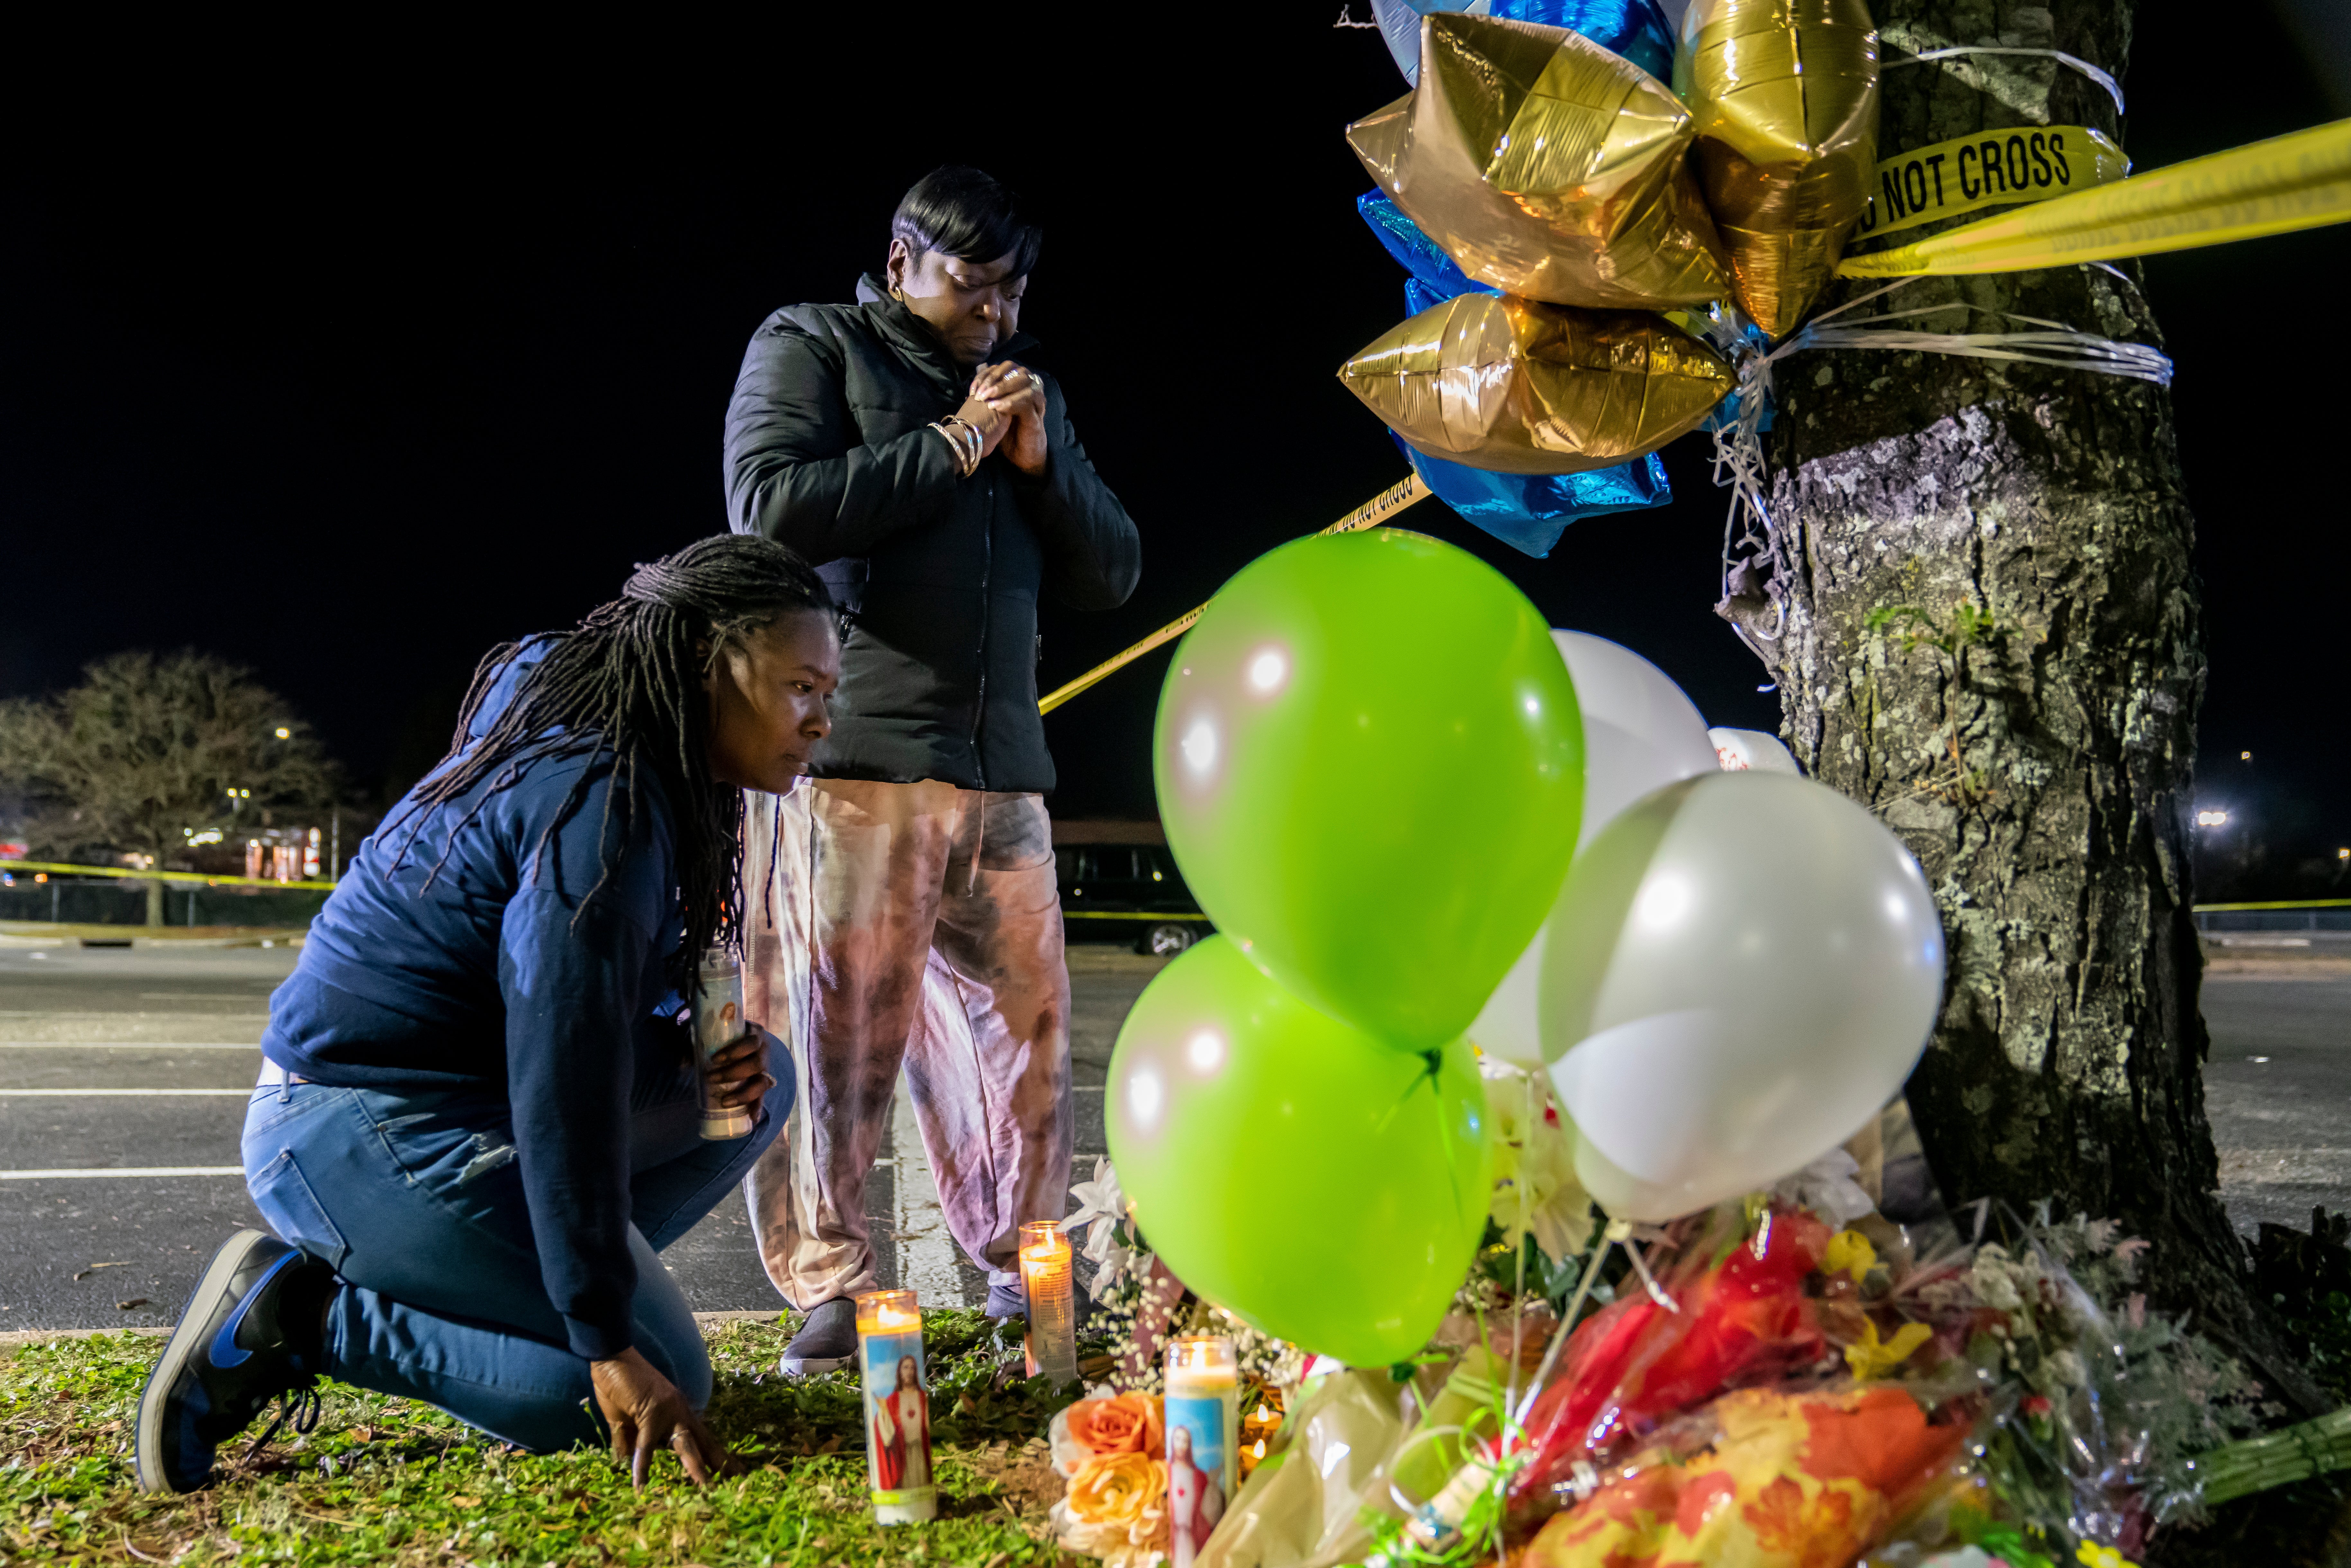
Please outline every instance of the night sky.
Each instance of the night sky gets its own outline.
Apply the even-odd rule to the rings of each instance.
[[[724,527],[719,423],[747,334],[780,304],[849,298],[860,271],[879,267],[895,198],[936,162],[975,162],[1017,186],[1048,230],[1023,322],[1066,387],[1077,432],[1144,531],[1144,584],[1118,613],[1045,612],[1042,681],[1049,688],[1192,605],[1272,543],[1323,526],[1405,473],[1384,431],[1332,378],[1338,363],[1399,318],[1402,278],[1353,211],[1366,181],[1339,134],[1404,88],[1374,31],[1332,29],[1331,3],[1256,14],[1162,11],[1170,37],[1144,48],[1127,31],[1144,14],[1093,12],[1086,27],[935,37],[895,63],[876,37],[811,38],[789,9],[690,55],[387,69],[365,82],[264,68],[115,74],[104,92],[57,91],[0,164],[0,696],[68,685],[84,662],[125,647],[203,647],[252,665],[372,789],[414,777],[437,755],[473,663],[492,643],[569,622],[614,592],[631,566]],[[2343,659],[2337,308],[2330,297],[2351,270],[2351,228],[2151,259],[2148,287],[2179,369],[2174,394],[2206,585],[2211,679],[2203,716],[2205,796],[2252,818],[2288,860],[2351,843],[2350,742],[2329,707]],[[1761,671],[1712,613],[1723,505],[1696,435],[1667,450],[1676,505],[1575,524],[1547,561],[1519,556],[1428,500],[1404,519],[1494,560],[1559,623],[1624,641],[1667,670],[1716,723],[1776,728]],[[2267,11],[2241,6],[2216,41],[2212,11],[2143,6],[2125,145],[2143,170],[2340,114]],[[1063,815],[1149,811],[1147,734],[1164,653],[1051,717]]]

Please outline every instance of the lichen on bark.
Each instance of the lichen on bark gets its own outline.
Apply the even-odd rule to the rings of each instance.
[[[1790,569],[1773,586],[1786,617],[1777,641],[1761,643],[1782,697],[1785,738],[1813,776],[1878,811],[1919,858],[1943,913],[1951,962],[1943,1017],[1908,1089],[1933,1169],[1953,1201],[1986,1197],[2116,1218],[2151,1240],[2156,1296],[2233,1348],[2291,1405],[2317,1396],[2247,1291],[2248,1259],[2222,1208],[2200,1078],[2208,1042],[2197,1009],[2201,958],[2192,921],[2187,828],[2204,663],[2193,541],[2166,390],[2123,377],[1947,355],[1865,350],[1795,353],[1780,364],[1767,497]],[[2053,123],[2120,129],[2105,89],[2050,60],[1992,57],[1886,70],[1881,156],[1980,130]],[[2049,319],[2124,341],[2162,342],[2134,269],[2075,267],[1983,277],[1922,280],[1858,309],[1945,308],[1900,325],[1934,332],[1996,332],[2001,313]],[[1877,16],[1890,60],[1914,49],[1975,44],[2064,50],[2122,73],[2131,19],[2123,0],[2038,6],[1949,0],[1882,0]],[[1857,298],[1865,287],[1841,286],[1823,308]]]

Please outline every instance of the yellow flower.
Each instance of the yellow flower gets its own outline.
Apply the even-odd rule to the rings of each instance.
[[[1489,1210],[1493,1220],[1505,1232],[1505,1247],[1516,1248],[1521,1236],[1531,1232],[1542,1251],[1555,1261],[1580,1251],[1589,1241],[1592,1226],[1589,1197],[1575,1173],[1573,1146],[1565,1118],[1550,1105],[1548,1086],[1541,1077],[1499,1067],[1489,1072],[1488,1103],[1495,1180]]]
[[[1102,1454],[1084,1461],[1070,1479],[1065,1500],[1071,1516],[1081,1523],[1130,1526],[1143,1521],[1146,1511],[1157,1504],[1165,1491],[1166,1473],[1164,1462],[1135,1452]]]
[[[1881,1343],[1876,1322],[1865,1318],[1863,1324],[1864,1341],[1844,1347],[1844,1354],[1855,1378],[1865,1381],[1889,1375],[1931,1337],[1932,1330],[1925,1323],[1912,1322],[1904,1324],[1890,1340]]]
[[[2137,1564],[2126,1558],[2116,1548],[2095,1544],[2085,1540],[2077,1547],[2077,1561],[2087,1568],[2137,1568]]]
[[[1868,1239],[1858,1231],[1847,1229],[1838,1233],[1829,1241],[1822,1268],[1829,1274],[1848,1273],[1858,1283],[1877,1262],[1875,1249]]]

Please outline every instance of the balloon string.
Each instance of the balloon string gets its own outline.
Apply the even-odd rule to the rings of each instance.
[[[1625,1247],[1625,1251],[1651,1300],[1666,1311],[1678,1314],[1680,1310],[1678,1304],[1659,1284],[1652,1274],[1638,1248],[1628,1243]],[[1661,1239],[1656,1245],[1662,1247],[1664,1243]]]
[[[1405,1439],[1387,1463],[1389,1494],[1401,1512],[1408,1518],[1417,1513],[1422,1503],[1404,1494],[1396,1476],[1406,1458],[1418,1444],[1446,1436],[1458,1434],[1467,1437],[1468,1428],[1458,1423],[1422,1428]]]
[[[1512,1425],[1521,1427],[1576,1326],[1577,1314],[1595,1285],[1608,1248],[1632,1236],[1631,1222],[1620,1219],[1608,1222],[1579,1278],[1578,1286],[1523,1399],[1512,1414]]]
[[[2057,50],[2025,47],[1980,46],[1960,46],[1930,50],[1882,62],[1880,70],[1971,55],[2030,56],[2054,59],[2100,85],[2109,93],[2118,115],[2126,112],[2124,95],[2117,79],[2102,68],[2070,54]]]
[[[1513,1241],[1515,1271],[1512,1299],[1511,1346],[1509,1384],[1504,1408],[1516,1406],[1524,1317],[1525,1247],[1527,1213],[1523,1150],[1534,1139],[1536,1091],[1533,1072],[1523,1074],[1526,1103],[1520,1167],[1513,1184],[1514,1218]]]
[[[1774,663],[1771,649],[1785,632],[1793,562],[1785,535],[1776,527],[1765,497],[1767,468],[1761,444],[1761,418],[1772,388],[1773,367],[1782,357],[1810,350],[1845,350],[1870,349],[1942,353],[1992,361],[2032,363],[2137,379],[2168,387],[2175,369],[2169,358],[2149,345],[2119,341],[2073,329],[2065,323],[1958,301],[1872,314],[1856,322],[1831,325],[1834,319],[1920,277],[1897,279],[1824,312],[1768,353],[1749,353],[1740,361],[1737,416],[1714,429],[1713,483],[1729,490],[1718,612],[1767,668]],[[1932,333],[1877,324],[1953,309],[1968,309],[2024,325],[2033,330],[1980,333]],[[1729,617],[1733,576],[1743,568],[1761,576],[1761,591],[1775,612],[1770,628]]]

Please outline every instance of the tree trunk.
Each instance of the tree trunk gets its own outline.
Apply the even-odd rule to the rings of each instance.
[[[2248,1259],[2222,1208],[2200,1078],[2205,1054],[2187,822],[2204,664],[2191,517],[2183,497],[2167,392],[2136,380],[1941,354],[1804,352],[1781,363],[1769,498],[1786,556],[1784,632],[1771,653],[1790,745],[1814,777],[1877,810],[1918,856],[1942,910],[1951,960],[1943,1016],[1908,1090],[1931,1167],[1954,1203],[1983,1197],[2114,1218],[2149,1241],[2152,1297],[2241,1355],[2283,1402],[2314,1415],[2324,1401],[2250,1291]],[[2045,59],[1981,57],[1886,72],[1880,157],[1991,128],[2054,123],[2117,130],[2112,100],[2094,83]],[[1886,57],[1957,44],[2064,50],[2122,74],[2132,25],[2127,0],[1875,0]],[[2158,328],[2137,285],[2087,266],[1915,284],[1852,313],[1965,301],[2158,346]],[[1960,309],[1897,325],[1938,331],[1996,331],[2026,325]],[[2301,1536],[2264,1548],[2264,1561],[2322,1561],[2304,1510]],[[2170,1544],[2188,1562],[2233,1528],[2226,1520]],[[1865,290],[1847,285],[1823,303],[1834,307]]]
[[[165,924],[164,897],[167,884],[162,879],[158,878],[146,883],[146,905],[145,925],[150,927],[161,927]],[[160,853],[154,857],[154,869],[162,870],[162,859]]]

